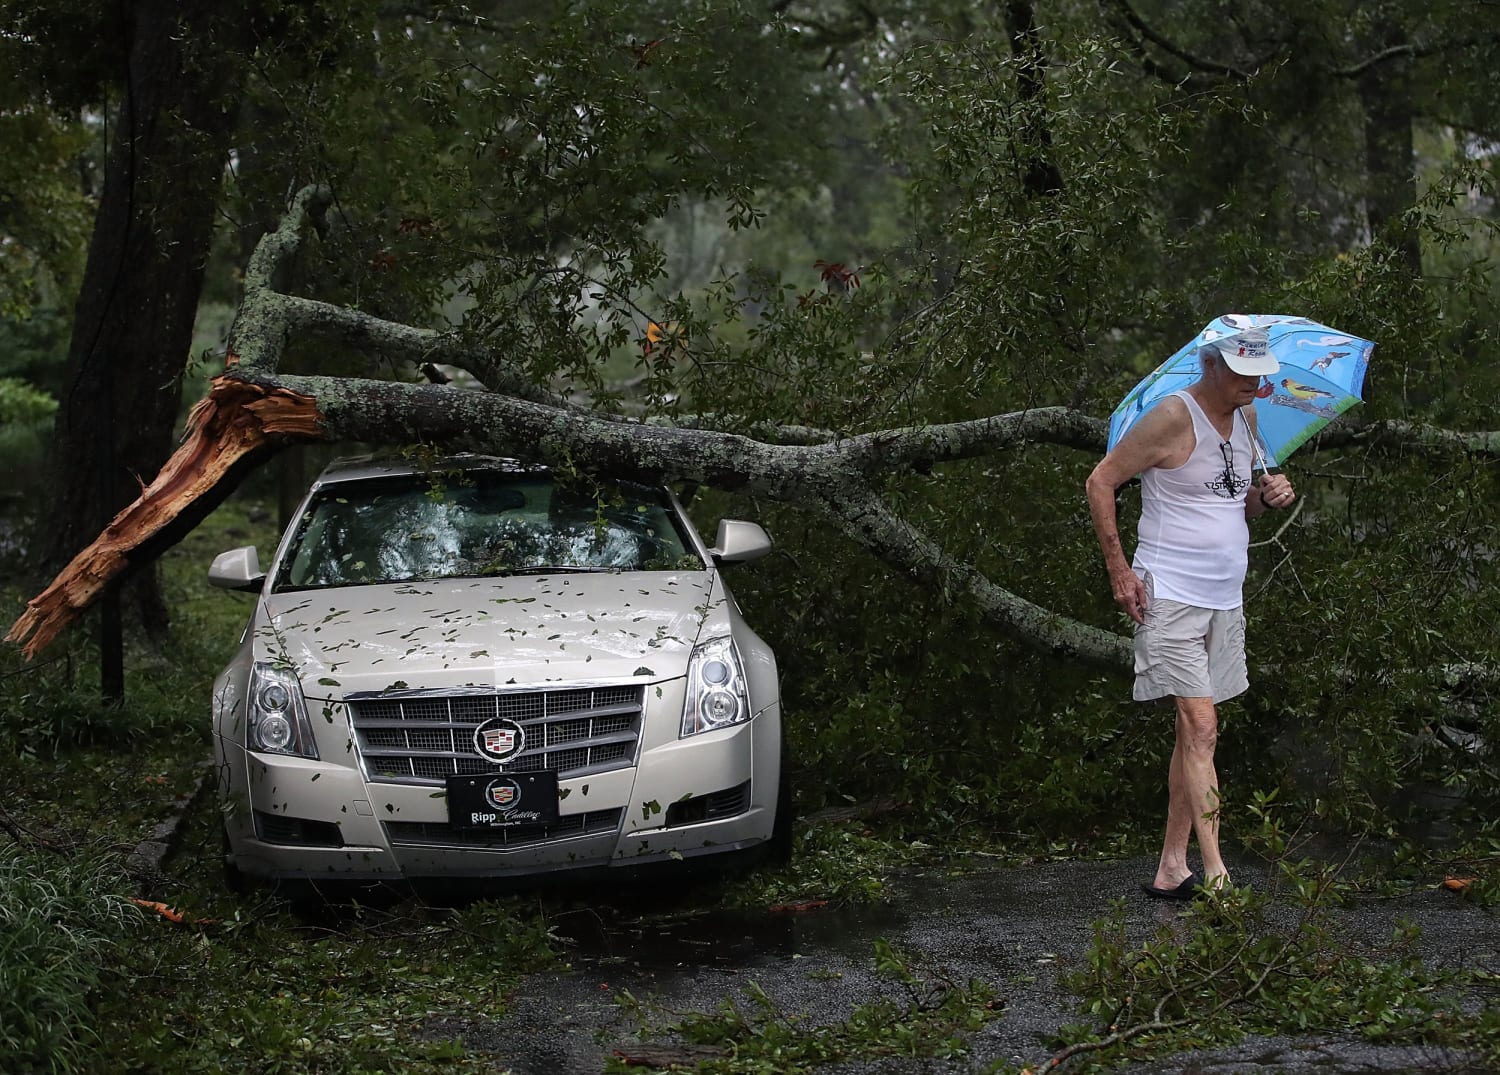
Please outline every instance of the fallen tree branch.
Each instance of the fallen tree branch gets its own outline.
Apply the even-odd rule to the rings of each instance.
[[[191,507],[220,502],[238,478],[233,468],[248,456],[293,440],[428,443],[459,449],[518,455],[560,465],[587,459],[594,468],[662,480],[690,480],[728,490],[749,491],[821,511],[879,558],[917,579],[976,602],[985,618],[1036,648],[1116,670],[1128,666],[1125,639],[1041,608],[989,580],[894,514],[869,491],[861,476],[881,458],[902,463],[968,455],[987,437],[1013,443],[1041,411],[950,427],[897,431],[817,445],[772,445],[735,434],[647,425],[444,385],[403,383],[350,378],[284,377],[232,369],[216,380],[207,400],[195,412],[188,437],[157,479],[28,606],[6,637],[34,657],[87,608],[108,584],[168,536],[187,532],[177,524]]]
[[[509,377],[457,335],[423,330],[284,292],[284,283],[307,226],[317,224],[329,200],[327,191],[309,187],[299,193],[285,220],[259,243],[247,269],[245,296],[229,337],[230,366],[194,410],[184,442],[154,481],[33,600],[5,637],[33,658],[91,605],[109,583],[152,559],[187,533],[231,492],[244,472],[293,440],[422,445],[514,456],[547,463],[750,492],[817,511],[884,562],[943,594],[972,602],[987,620],[1035,649],[1117,672],[1130,668],[1127,639],[1037,605],[989,579],[893,512],[875,493],[871,481],[880,474],[979,456],[1032,443],[1057,444],[1096,454],[1104,451],[1107,423],[1067,407],[1040,408],[958,422],[842,435],[812,428],[751,425],[754,437],[736,431],[733,417],[707,415],[670,424],[590,411],[515,376]],[[285,375],[277,372],[290,339],[336,341],[382,358],[420,365],[435,361],[495,371],[489,391],[368,379]],[[1317,445],[1359,444],[1500,456],[1500,433],[1462,433],[1397,421],[1380,421],[1325,431]]]
[[[1275,957],[1267,961],[1261,971],[1243,992],[1225,997],[1206,1011],[1198,1011],[1179,1018],[1163,1019],[1162,1014],[1167,1002],[1175,997],[1178,991],[1174,989],[1162,997],[1154,1010],[1152,1019],[1115,1032],[1103,1038],[1077,1042],[1055,1053],[1043,1069],[1049,1071],[1059,1069],[1077,1055],[1104,1050],[1149,1033],[1179,1029],[1183,1027],[1202,1024],[1230,1007],[1249,1002],[1261,991],[1272,974],[1286,969],[1293,964],[1290,960],[1284,964],[1276,962],[1295,948],[1295,938],[1284,942]]]
[[[1426,450],[1445,455],[1468,454],[1500,459],[1500,431],[1461,431],[1396,419],[1361,420],[1345,416],[1341,421],[1329,427],[1310,443],[1316,448],[1333,448],[1351,445],[1368,445],[1391,450]]]
[[[857,493],[827,500],[822,507],[875,556],[921,582],[936,587],[951,600],[963,596],[979,609],[984,618],[1010,635],[1043,652],[1077,659],[1094,666],[1124,672],[1132,666],[1132,643],[1127,639],[1041,607],[993,583],[973,566],[950,556],[935,542],[893,512],[875,496]]]

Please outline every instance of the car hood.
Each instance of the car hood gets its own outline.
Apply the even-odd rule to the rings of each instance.
[[[536,684],[608,679],[666,679],[684,674],[690,651],[699,638],[729,633],[729,618],[713,571],[545,575],[415,582],[272,594],[265,598],[254,641],[256,659],[293,665],[309,698],[330,699],[358,691]]]

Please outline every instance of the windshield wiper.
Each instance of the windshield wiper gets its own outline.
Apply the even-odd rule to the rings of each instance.
[[[596,573],[617,571],[618,568],[594,566],[554,565],[543,565],[500,571],[494,574],[502,576],[512,576],[546,574],[553,573]]]

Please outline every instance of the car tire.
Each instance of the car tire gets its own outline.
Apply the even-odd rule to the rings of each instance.
[[[771,839],[768,844],[769,849],[765,856],[766,864],[776,867],[783,867],[792,861],[792,824],[796,819],[792,815],[792,781],[782,775],[780,789],[775,797],[775,826],[771,830]]]
[[[772,834],[766,846],[765,863],[774,866],[785,866],[791,861],[794,841],[794,810],[788,754],[784,733],[780,753],[780,772],[775,817]]]

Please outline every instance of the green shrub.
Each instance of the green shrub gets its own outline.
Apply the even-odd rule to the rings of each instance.
[[[0,845],[0,1071],[64,1072],[88,1070],[93,1038],[89,996],[100,984],[106,959],[119,933],[137,917],[134,908],[110,890],[110,878],[98,861],[88,856],[63,857]]]

